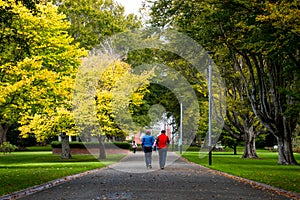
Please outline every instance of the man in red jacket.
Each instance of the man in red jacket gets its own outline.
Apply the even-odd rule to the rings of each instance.
[[[159,156],[159,164],[161,169],[163,170],[165,165],[167,154],[168,146],[170,142],[168,137],[165,133],[167,132],[164,130],[162,130],[160,135],[157,138],[157,145]]]

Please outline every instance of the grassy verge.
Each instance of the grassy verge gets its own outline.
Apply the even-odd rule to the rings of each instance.
[[[258,150],[259,159],[245,159],[241,158],[242,154],[234,155],[230,152],[213,152],[212,159],[212,164],[210,167],[208,164],[208,156],[203,157],[199,155],[199,152],[185,152],[183,156],[190,161],[204,166],[244,178],[248,179],[262,183],[280,188],[285,190],[300,193],[300,165],[296,166],[280,165],[277,164],[278,155],[274,152],[270,152],[263,150]],[[295,154],[296,160],[300,163],[300,154]]]
[[[73,155],[73,158],[69,160],[60,159],[60,155],[52,155],[52,153],[48,151],[27,151],[25,152],[15,152],[6,155],[0,154],[0,196],[33,186],[37,185],[66,176],[71,175],[90,170],[104,167],[117,161],[121,159],[124,155],[119,154],[113,155],[108,155],[106,160],[99,162],[94,156],[90,155]]]

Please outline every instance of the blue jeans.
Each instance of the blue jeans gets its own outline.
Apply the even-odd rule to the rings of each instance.
[[[149,166],[151,166],[152,156],[152,147],[144,147],[145,160],[147,168]]]
[[[158,149],[159,158],[159,162],[160,168],[164,168],[166,160],[167,154],[167,152],[168,148],[166,147],[164,148]]]

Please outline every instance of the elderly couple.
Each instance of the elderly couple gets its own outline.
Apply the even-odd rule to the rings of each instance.
[[[159,163],[160,169],[164,169],[167,155],[168,145],[170,142],[165,130],[162,130],[160,135],[157,137],[156,142],[157,147],[159,156]],[[151,136],[151,131],[147,129],[146,134],[142,139],[142,145],[145,155],[145,157],[146,167],[151,169],[152,168],[151,164],[152,156],[152,148],[154,144],[155,140],[153,136]]]

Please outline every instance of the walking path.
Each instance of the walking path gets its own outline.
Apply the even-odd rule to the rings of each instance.
[[[172,152],[168,152],[167,163],[164,170],[159,169],[157,152],[153,152],[152,169],[147,169],[145,165],[143,152],[138,152],[135,154],[130,154],[120,162],[111,166],[78,176],[76,178],[43,190],[27,195],[19,196],[21,200],[107,200],[123,199],[134,200],[161,200],[165,199],[172,200],[198,200],[203,199],[208,200],[212,199],[229,200],[277,200],[300,199],[300,194],[291,193],[275,188],[243,179],[221,173],[186,161]]]

